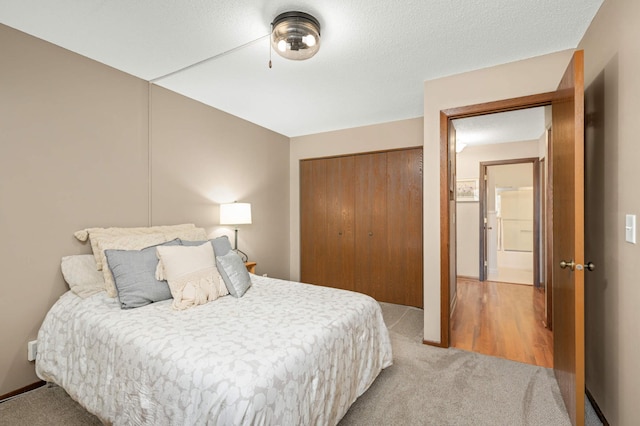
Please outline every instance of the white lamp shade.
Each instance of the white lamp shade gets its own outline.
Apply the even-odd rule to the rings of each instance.
[[[251,208],[251,203],[228,203],[220,205],[220,225],[231,225],[250,224],[252,223]]]

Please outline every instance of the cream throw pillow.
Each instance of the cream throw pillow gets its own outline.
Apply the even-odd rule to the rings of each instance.
[[[168,282],[173,299],[172,307],[177,310],[182,310],[216,300],[220,296],[228,293],[217,269],[212,245],[208,242],[199,246],[161,246],[157,247],[157,253],[164,275]]]
[[[188,229],[174,230],[162,232],[167,240],[168,241],[178,238],[182,240],[193,241],[203,241],[208,239],[206,231],[202,228],[191,228],[193,229]]]
[[[68,284],[71,291],[82,298],[85,298],[97,293],[105,290],[105,282],[102,272],[96,269],[96,263],[93,255],[87,254],[85,255],[74,255],[62,257],[61,262],[61,269],[65,280]]]
[[[230,294],[226,286],[224,281],[224,277],[220,273],[216,262],[216,267],[215,276],[216,282],[219,283],[220,291],[220,296],[222,296]],[[167,281],[166,276],[161,258],[157,265],[155,272],[155,276],[156,280],[161,281]],[[205,241],[197,245],[211,244],[211,241]],[[188,243],[190,240],[186,240]],[[192,242],[197,240],[191,240]],[[187,246],[193,246],[192,244]],[[185,240],[182,240],[183,243]],[[215,249],[214,254],[215,256]]]
[[[77,239],[83,242],[90,238],[91,246],[94,254],[98,270],[102,270],[105,263],[103,263],[104,257],[104,249],[100,251],[100,241],[104,238],[110,238],[131,235],[136,236],[140,236],[148,234],[165,234],[165,242],[177,238],[187,239],[195,237],[202,239],[206,239],[206,232],[201,228],[196,228],[194,224],[180,224],[175,225],[144,227],[122,228],[115,227],[107,228],[89,228],[75,232],[74,235]]]

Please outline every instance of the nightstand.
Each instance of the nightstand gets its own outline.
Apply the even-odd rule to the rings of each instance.
[[[244,263],[249,273],[251,273],[255,274],[255,267],[256,269],[257,262],[249,262],[249,261]]]

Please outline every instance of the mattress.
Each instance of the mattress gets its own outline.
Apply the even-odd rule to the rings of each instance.
[[[102,292],[84,300],[70,292],[65,293],[49,311],[38,334],[37,374],[41,379],[58,384],[74,399],[104,422],[120,425],[333,425],[341,419],[358,396],[365,392],[380,372],[392,363],[391,343],[378,303],[368,296],[343,290],[279,280],[251,275],[252,286],[241,299],[226,296],[207,304],[183,311],[171,310],[171,300],[123,311],[117,301]]]

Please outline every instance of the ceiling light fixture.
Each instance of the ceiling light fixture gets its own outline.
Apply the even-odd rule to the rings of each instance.
[[[320,47],[320,24],[318,20],[307,13],[296,11],[279,14],[272,22],[271,44],[274,50],[281,56],[287,59],[296,60],[305,60],[314,56],[318,51]]]

